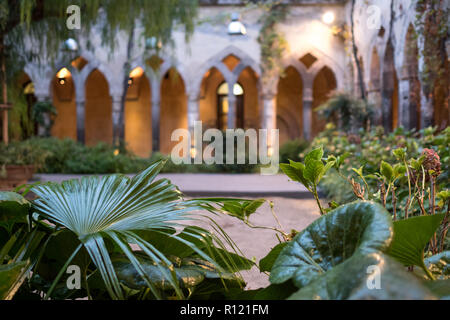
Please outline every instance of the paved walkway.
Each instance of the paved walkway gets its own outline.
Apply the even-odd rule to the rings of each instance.
[[[257,174],[160,174],[159,177],[163,178],[167,178],[180,188],[181,191],[190,196],[233,196],[240,197],[244,196],[253,197],[280,197],[301,199],[312,198],[306,188],[299,183],[290,181],[285,175],[273,175],[265,176]],[[45,182],[50,181],[59,182],[70,179],[82,177],[81,175],[49,174],[35,174],[32,181],[40,181]]]

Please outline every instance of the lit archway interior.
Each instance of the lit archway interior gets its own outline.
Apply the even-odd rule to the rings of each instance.
[[[324,129],[326,124],[326,120],[320,118],[315,110],[319,106],[324,103],[329,99],[331,92],[337,88],[337,82],[334,74],[332,70],[325,66],[319,71],[314,80],[313,87],[313,101],[312,124],[312,136],[315,136]]]
[[[228,118],[230,109],[229,100],[229,86],[227,82],[222,82],[217,89],[217,125],[216,127],[220,130],[224,130],[228,128]],[[235,83],[233,87],[233,93],[236,98],[236,128],[244,128],[244,90],[240,83]]]
[[[53,96],[53,103],[57,112],[56,118],[55,116],[51,135],[59,138],[70,138],[76,141],[77,137],[77,123],[76,102],[74,82],[70,71],[66,68],[62,68],[55,76],[51,84]]]
[[[141,157],[147,157],[151,154],[152,146],[151,117],[151,90],[148,78],[146,77],[142,68],[138,67],[130,73],[129,85],[126,98],[125,111],[125,140],[130,151]]]
[[[206,72],[203,78],[201,86],[199,104],[199,118],[203,125],[203,130],[206,130],[210,128],[218,128],[218,116],[217,107],[219,102],[218,97],[217,91],[219,87],[225,80],[222,74],[215,68],[211,68],[210,70]]]
[[[113,130],[112,123],[112,103],[109,91],[109,86],[107,81],[101,72],[96,68],[89,76],[85,85],[86,94],[85,109],[85,143],[90,146],[95,145],[100,142],[112,143]]]
[[[185,85],[182,76],[176,71],[178,70],[171,68],[164,76],[161,85],[161,100],[160,123],[160,149],[162,153],[169,154],[177,142],[171,142],[171,136],[173,131],[182,128],[187,129],[188,125],[187,114],[187,96],[185,90]]]
[[[303,82],[301,76],[294,67],[290,66],[284,71],[284,77],[280,77],[278,85],[276,101],[277,107],[277,128],[279,129],[280,141],[280,145],[281,145],[288,141],[301,137],[302,133],[302,124],[303,118],[302,114],[303,104]]]
[[[238,85],[242,86],[242,90],[233,90],[237,98],[236,123],[236,127],[246,129],[251,128],[256,129],[260,128],[261,124],[260,119],[260,111],[258,95],[258,77],[251,67],[246,67],[241,73],[238,79]],[[239,102],[239,96],[235,93],[243,91],[242,102]],[[242,111],[238,109],[242,103]]]
[[[398,80],[394,62],[394,51],[392,45],[389,43],[387,47],[384,60],[383,77],[382,105],[383,107],[383,125],[387,131],[390,131],[398,126]]]

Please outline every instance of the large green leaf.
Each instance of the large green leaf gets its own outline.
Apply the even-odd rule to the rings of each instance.
[[[274,264],[270,277],[271,283],[279,284],[291,279],[300,288],[306,285],[329,270],[344,262],[355,254],[367,254],[386,250],[390,245],[393,235],[393,229],[390,215],[381,205],[372,202],[362,201],[342,206],[321,217],[296,236],[281,252]]]
[[[14,295],[20,286],[24,279],[24,273],[27,269],[28,263],[27,261],[20,261],[18,262],[12,263],[4,265],[0,265],[0,300],[4,300],[6,299],[10,300]]]
[[[154,180],[164,165],[165,161],[158,161],[132,178],[122,175],[110,175],[102,177],[84,177],[79,180],[68,180],[61,184],[49,183],[36,186],[31,190],[39,197],[33,204],[36,211],[44,218],[54,223],[61,225],[75,233],[99,272],[110,296],[114,299],[121,299],[125,297],[115,269],[111,260],[111,253],[107,246],[107,242],[113,242],[116,250],[122,252],[157,298],[161,298],[151,276],[155,274],[146,271],[136,256],[130,244],[138,246],[154,264],[160,277],[167,280],[179,298],[185,298],[179,283],[171,270],[173,264],[164,253],[140,236],[138,231],[153,230],[163,232],[189,247],[201,258],[212,264],[224,273],[229,270],[225,270],[211,258],[209,248],[215,244],[222,248],[226,246],[222,241],[229,243],[228,236],[219,237],[220,233],[191,234],[194,240],[206,242],[205,248],[199,248],[195,242],[172,233],[173,228],[184,228],[182,223],[203,218],[196,210],[203,208],[200,201],[185,201],[176,187],[166,179]],[[66,265],[76,256],[81,246],[78,246],[68,259]],[[56,277],[54,284],[58,281]]]
[[[420,216],[394,222],[394,237],[391,248],[389,249],[388,254],[395,258],[406,266],[416,265],[422,268],[427,272],[424,262],[424,249],[440,225],[443,218],[443,214],[435,214],[437,215]]]
[[[30,202],[20,195],[14,192],[0,192],[0,226],[4,227],[10,231],[12,226],[16,223],[25,223],[27,222],[26,218],[29,212],[31,206]]]
[[[320,300],[325,299],[338,300],[351,299],[360,300],[364,299],[371,300],[390,300],[399,299],[403,300],[418,299],[436,299],[437,297],[417,278],[405,270],[400,263],[386,255],[381,253],[368,253],[370,254],[357,253],[349,259],[325,273],[303,288],[289,297],[289,299],[296,300],[307,300],[311,299]],[[377,276],[379,280],[377,284]]]
[[[175,266],[172,271],[175,272],[178,283],[181,288],[191,288],[197,286],[206,279],[239,279],[231,274],[223,274],[210,263],[206,261],[199,259],[184,258],[175,260]],[[112,260],[120,281],[125,285],[130,288],[138,290],[147,287],[147,283],[133,265],[124,257],[122,258],[113,258]],[[167,269],[167,273],[163,273],[153,262],[141,254],[139,258],[139,261],[146,274],[157,288],[163,290],[167,290],[174,289],[170,279],[167,274],[171,274],[171,270]]]
[[[259,263],[259,267],[261,272],[270,272],[272,269],[273,265],[280,254],[281,252],[288,243],[289,242],[282,242],[275,246],[265,257],[261,259]]]
[[[303,184],[306,188],[307,188],[311,187],[309,182],[304,176],[305,166],[301,163],[291,161],[290,164],[283,164],[285,163],[280,164],[280,167],[283,172],[293,181],[299,182]]]

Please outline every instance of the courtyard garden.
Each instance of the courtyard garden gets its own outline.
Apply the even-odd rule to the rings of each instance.
[[[150,1],[65,1],[23,0],[0,2],[0,85],[2,89],[0,160],[0,300],[25,301],[123,300],[134,301],[174,300],[181,301],[342,300],[450,300],[450,167],[448,5],[437,0],[400,1],[402,5],[373,3],[387,22],[375,28],[369,24],[368,1],[305,2],[299,1],[238,1],[234,3],[204,0]]]

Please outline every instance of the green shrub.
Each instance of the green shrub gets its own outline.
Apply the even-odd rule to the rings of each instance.
[[[436,181],[436,190],[449,189],[450,139],[450,128],[438,133],[434,128],[427,128],[420,131],[407,131],[402,128],[398,128],[394,132],[385,134],[383,129],[378,127],[368,132],[361,130],[358,135],[344,133],[336,130],[331,125],[312,141],[311,150],[323,145],[325,157],[332,155],[337,157],[345,155],[346,158],[341,167],[342,176],[353,178],[358,182],[362,183],[360,178],[353,169],[363,167],[364,175],[369,177],[366,181],[370,189],[378,189],[379,180],[374,178],[375,174],[379,173],[381,163],[393,164],[399,163],[393,151],[397,149],[403,149],[408,159],[420,159],[422,152],[426,149],[434,150],[440,156],[441,172]],[[333,168],[321,181],[320,185],[321,191],[325,193],[327,198],[341,204],[356,199],[346,180],[341,178]],[[397,209],[401,210],[405,207],[408,194],[408,185],[406,175],[400,177],[396,185]],[[392,194],[387,194],[386,204],[387,210],[392,211]],[[425,211],[429,209],[428,200],[423,203]],[[417,205],[412,210],[417,214],[420,209]]]
[[[290,159],[291,160],[296,161],[300,161],[300,154],[309,146],[308,142],[302,139],[294,139],[296,140],[291,140],[285,143],[281,146],[279,151],[280,159],[280,163],[288,163]]]

